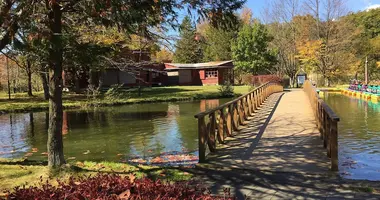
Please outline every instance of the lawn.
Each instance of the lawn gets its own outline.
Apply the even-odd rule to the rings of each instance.
[[[103,162],[97,163],[88,161],[82,162],[74,162],[66,165],[58,171],[53,173],[49,171],[45,163],[41,163],[24,160],[8,160],[2,159],[0,162],[0,200],[6,190],[11,190],[17,186],[31,186],[38,185],[41,181],[45,181],[49,180],[53,185],[57,184],[57,180],[66,180],[73,175],[74,177],[83,176],[95,175],[98,173],[115,173],[121,175],[125,175],[134,174],[137,178],[148,177],[154,180],[159,179],[170,181],[176,181],[189,180],[192,176],[192,175],[181,170],[181,168],[166,168],[154,166],[145,166],[141,165],[135,166],[123,163]]]
[[[220,86],[175,86],[173,87],[161,87],[143,88],[142,91],[141,96],[138,95],[138,90],[135,88],[124,90],[118,90],[110,95],[104,94],[97,97],[87,96],[83,94],[64,93],[63,98],[63,104],[65,108],[81,108],[99,106],[106,106],[127,104],[172,101],[182,101],[200,99],[207,99],[220,98],[222,97],[218,89]],[[43,99],[43,92],[36,92],[33,97],[28,97],[26,93],[22,93],[12,94],[11,100],[8,100],[8,95],[3,92],[0,95],[0,113],[13,112],[39,111],[48,109],[48,102]],[[252,86],[235,86],[234,89],[235,96],[239,96],[243,94],[248,93]]]

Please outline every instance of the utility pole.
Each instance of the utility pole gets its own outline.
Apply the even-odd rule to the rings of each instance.
[[[8,57],[6,57],[6,63],[7,71],[7,75],[8,89],[8,99],[10,100],[11,99],[11,95],[10,90],[11,92],[10,85],[10,77],[9,68]]]
[[[368,77],[368,58],[366,55],[365,68],[365,84],[368,85],[368,80],[369,82]]]

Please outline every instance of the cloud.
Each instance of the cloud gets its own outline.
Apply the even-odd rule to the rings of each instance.
[[[372,5],[371,5],[365,8],[366,11],[373,9],[380,8],[380,4],[374,4]]]

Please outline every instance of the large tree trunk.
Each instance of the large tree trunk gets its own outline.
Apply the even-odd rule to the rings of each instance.
[[[49,14],[49,28],[51,32],[50,42],[52,47],[49,50],[49,91],[50,95],[49,100],[49,118],[48,141],[47,145],[48,149],[48,167],[55,168],[60,166],[65,163],[63,151],[62,130],[63,111],[62,104],[62,58],[63,52],[61,36],[62,32],[62,12],[61,7],[58,2],[54,2],[46,6],[51,6]]]
[[[28,87],[28,96],[33,96],[32,91],[32,72],[31,67],[31,63],[28,59],[26,68],[28,79],[27,83]]]
[[[44,99],[47,100],[49,99],[49,88],[48,81],[47,79],[45,70],[40,72],[40,76],[42,81],[44,94]]]

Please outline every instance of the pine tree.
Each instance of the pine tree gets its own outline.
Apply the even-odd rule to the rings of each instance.
[[[267,71],[275,64],[276,60],[274,55],[272,51],[268,47],[269,43],[272,39],[264,25],[259,23],[255,23],[252,25],[244,25],[242,29],[241,29],[235,42],[233,43],[232,48],[234,62],[238,70],[243,71],[241,72],[256,74],[260,72]]]
[[[181,24],[179,34],[180,32],[180,38],[177,42],[176,46],[176,50],[174,56],[174,62],[181,63],[197,63],[201,61],[203,56],[202,54],[201,41],[196,39],[196,30],[194,26],[192,25],[190,17],[186,16],[183,20]]]

